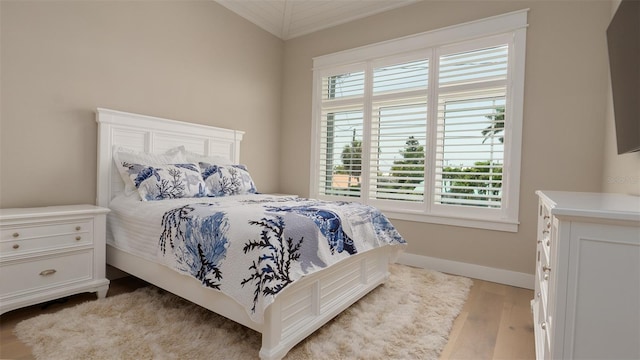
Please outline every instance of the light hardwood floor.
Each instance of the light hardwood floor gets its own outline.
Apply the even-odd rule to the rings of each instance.
[[[441,359],[535,359],[533,327],[533,322],[529,305],[534,291],[473,279],[474,283],[467,300],[451,331],[449,341],[441,355]],[[8,312],[0,316],[0,359],[34,359],[29,348],[15,337],[13,330],[16,324],[22,320],[40,314],[54,312],[95,298],[94,294],[80,294],[69,297],[65,302],[55,302],[33,306]],[[109,296],[131,291],[146,284],[140,280],[130,277],[113,280],[108,293]]]
[[[441,355],[441,359],[535,359],[535,354],[533,320],[530,305],[534,291],[475,279],[474,283],[467,300],[461,312],[455,321],[449,337],[449,341]]]

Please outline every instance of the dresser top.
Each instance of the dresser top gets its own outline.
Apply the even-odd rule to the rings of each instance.
[[[100,214],[109,212],[110,210],[106,208],[93,205],[84,204],[82,205],[73,205],[51,206],[27,208],[8,208],[0,209],[0,220],[24,219],[33,218],[38,218],[52,216],[79,215],[88,214]]]
[[[558,216],[570,216],[603,218],[615,220],[640,221],[640,196],[611,193],[568,192],[561,191],[536,191],[537,195],[550,206],[552,214]]]

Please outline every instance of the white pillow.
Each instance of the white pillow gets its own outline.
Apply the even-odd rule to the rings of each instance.
[[[129,164],[129,175],[143,201],[148,201],[170,199],[189,197],[202,197],[206,196],[206,189],[198,165],[194,163],[181,163],[177,164],[152,165],[142,164]]]
[[[113,151],[113,157],[115,165],[125,185],[124,191],[125,195],[130,195],[136,193],[137,191],[133,181],[130,177],[130,165],[135,164],[157,165],[166,164],[187,163],[184,153],[170,149],[164,154],[153,154],[134,150],[118,146],[114,146]]]
[[[221,156],[211,155],[207,156],[198,154],[194,152],[189,151],[183,146],[179,146],[169,150],[165,154],[174,154],[178,152],[181,152],[189,163],[204,163],[222,165],[230,165],[234,163],[231,160],[225,157]]]

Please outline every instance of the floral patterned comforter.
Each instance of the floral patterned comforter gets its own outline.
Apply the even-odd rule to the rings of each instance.
[[[386,217],[377,209],[357,203],[341,202],[331,202],[289,197],[274,197],[262,195],[209,198],[182,199],[147,202],[138,209],[128,208],[128,216],[141,216],[154,219],[152,233],[157,235],[157,260],[178,271],[198,279],[204,286],[222,291],[243,305],[252,319],[258,322],[263,322],[264,311],[273,301],[276,295],[289,285],[304,276],[332,265],[347,257],[379,247],[389,245],[402,249],[406,243]]]

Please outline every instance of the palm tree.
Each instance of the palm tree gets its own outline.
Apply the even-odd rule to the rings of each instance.
[[[484,137],[483,143],[489,139],[493,137],[504,130],[505,108],[504,106],[500,107],[495,107],[495,115],[484,116],[493,122],[491,125],[483,130],[482,129],[482,134]],[[502,143],[504,142],[504,137],[502,136],[497,139]]]

